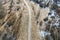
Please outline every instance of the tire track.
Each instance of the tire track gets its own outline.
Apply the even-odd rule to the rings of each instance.
[[[24,0],[24,2],[26,5],[28,9],[29,13],[27,14],[29,14],[29,18],[28,27],[28,40],[31,40],[31,13],[30,8],[27,2],[25,1],[27,0]]]

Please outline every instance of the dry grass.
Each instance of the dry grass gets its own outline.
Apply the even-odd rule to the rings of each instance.
[[[15,38],[16,40],[27,40],[27,37],[28,37],[28,19],[30,18],[28,17],[28,11],[26,5],[23,2],[22,0],[20,0],[21,1],[20,4],[18,5],[19,6],[19,10],[16,10],[18,8],[17,5],[16,6],[14,6],[15,4],[13,5],[12,9],[10,10],[10,12],[8,12],[9,10],[6,7],[8,7],[9,8],[9,6],[8,3],[4,4],[3,9],[5,10],[3,11],[4,13],[0,13],[0,14],[4,14],[4,15],[1,15],[2,19],[0,19],[1,22],[0,22],[0,32],[3,32],[1,33],[1,36],[0,36],[1,38],[0,39],[2,40],[3,38],[2,36],[4,36],[5,34],[7,34],[7,36],[10,36],[11,34],[13,34],[13,38]],[[33,21],[31,23],[32,24],[32,27],[31,27],[31,40],[42,40],[44,38],[40,37],[39,32],[40,32],[39,27],[38,27],[41,21],[46,17],[48,17],[46,16],[49,13],[50,9],[48,8],[47,9],[43,9],[39,7],[38,4],[36,4],[37,3],[31,2],[29,1],[27,2],[29,5],[30,6],[30,9],[32,14],[31,17],[32,17],[31,20]],[[50,31],[53,31],[53,37],[54,37],[54,40],[57,40],[59,35],[59,36],[60,39],[60,35],[57,34],[59,32],[60,33],[60,31],[59,31],[60,29],[54,29],[54,28],[51,28],[51,30]],[[47,36],[46,40],[50,40],[48,39],[49,38],[49,36]],[[45,29],[45,25],[43,25],[44,30]],[[7,39],[9,40],[8,38]],[[16,0],[17,1],[17,0]],[[1,9],[0,9],[1,10]],[[2,38],[2,39],[1,39]],[[6,40],[6,39],[5,40]]]

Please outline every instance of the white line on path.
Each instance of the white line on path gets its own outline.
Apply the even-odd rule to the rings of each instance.
[[[25,1],[27,0],[24,0],[24,2],[26,5],[28,9],[29,13],[29,18],[28,29],[28,40],[31,40],[31,15],[30,8],[27,2]]]

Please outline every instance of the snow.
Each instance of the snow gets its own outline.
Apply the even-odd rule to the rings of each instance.
[[[47,36],[48,35],[49,35],[51,34],[45,31],[41,31],[40,33],[39,31],[40,36],[44,37],[43,38]]]
[[[60,4],[56,4],[59,6],[60,8]]]

